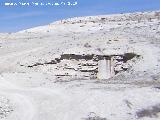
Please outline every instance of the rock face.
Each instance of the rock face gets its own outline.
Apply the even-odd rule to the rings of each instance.
[[[100,79],[98,80],[104,79],[108,79],[121,72],[126,71],[127,71],[130,66],[129,66],[127,62],[135,57],[139,57],[139,56],[133,53],[126,53],[123,55],[100,55],[90,54],[92,55],[86,54],[81,55],[71,54],[64,54],[60,55],[60,57],[50,61],[51,62],[40,63],[36,63],[27,67],[31,68],[36,67],[41,67],[48,66],[52,67],[52,70],[48,71],[55,75],[57,80],[71,80],[90,79]]]

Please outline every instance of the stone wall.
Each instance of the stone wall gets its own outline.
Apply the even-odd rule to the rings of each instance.
[[[124,71],[128,70],[129,66],[128,67],[127,61],[137,56],[136,54],[131,53],[127,53],[123,55],[100,55],[90,54],[92,55],[86,54],[81,55],[69,54],[63,54],[58,58],[56,58],[48,62],[42,63],[36,63],[32,65],[27,66],[31,68],[38,67],[40,67],[41,70],[44,67],[51,67],[50,72],[54,74],[57,80],[69,80],[74,79],[72,80],[85,79],[107,79],[113,77],[117,74]]]

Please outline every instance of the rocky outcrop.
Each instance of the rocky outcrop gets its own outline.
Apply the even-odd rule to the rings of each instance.
[[[28,65],[27,67],[32,68],[38,67],[38,68],[50,66],[51,68],[53,68],[45,72],[50,72],[55,75],[56,79],[60,80],[64,80],[75,79],[73,80],[80,79],[106,79],[110,78],[119,73],[125,71],[127,71],[130,66],[128,65],[127,61],[130,60],[135,57],[139,57],[139,56],[133,53],[126,53],[123,55],[105,55],[87,54],[63,54],[59,56],[61,57],[57,58],[56,58],[48,62],[40,63],[38,63],[38,62],[32,65]]]
[[[10,102],[7,98],[0,96],[0,119],[4,119],[6,117],[12,112],[13,112],[13,108],[10,106]]]

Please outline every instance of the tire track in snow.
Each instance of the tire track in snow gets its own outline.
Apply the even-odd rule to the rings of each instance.
[[[55,108],[64,107],[60,105],[62,104],[54,104],[54,102],[57,103],[61,101],[65,101],[66,103],[68,97],[63,95],[62,97],[61,92],[53,91],[52,89],[46,88],[29,88],[29,89],[16,86],[2,78],[1,76],[0,79],[0,94],[3,94],[8,97],[11,101],[15,102],[16,106],[15,110],[13,113],[7,120],[14,120],[12,119],[21,120],[40,120],[39,113],[44,113],[46,112],[43,105],[40,104],[45,100],[43,99],[47,99],[47,105],[49,106],[45,106],[45,108],[49,108],[50,107],[48,103],[50,103],[50,102],[55,105],[54,106]],[[47,116],[49,117],[49,119],[54,118],[48,116],[52,115],[51,116],[53,115],[51,114]]]

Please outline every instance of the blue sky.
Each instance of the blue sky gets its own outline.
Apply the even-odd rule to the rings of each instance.
[[[122,13],[140,11],[145,11],[160,10],[160,0],[0,0],[0,32],[14,32],[28,28],[34,27],[36,26],[48,24],[54,21],[66,18],[81,16],[109,14],[116,13]],[[78,2],[78,5],[74,6],[40,6],[36,7],[32,6],[27,7],[17,6],[4,6],[3,2],[11,2],[15,3],[22,2],[44,2],[42,3],[48,2],[52,3],[59,2],[57,3],[64,2],[68,2],[68,1],[72,3],[76,1]]]

